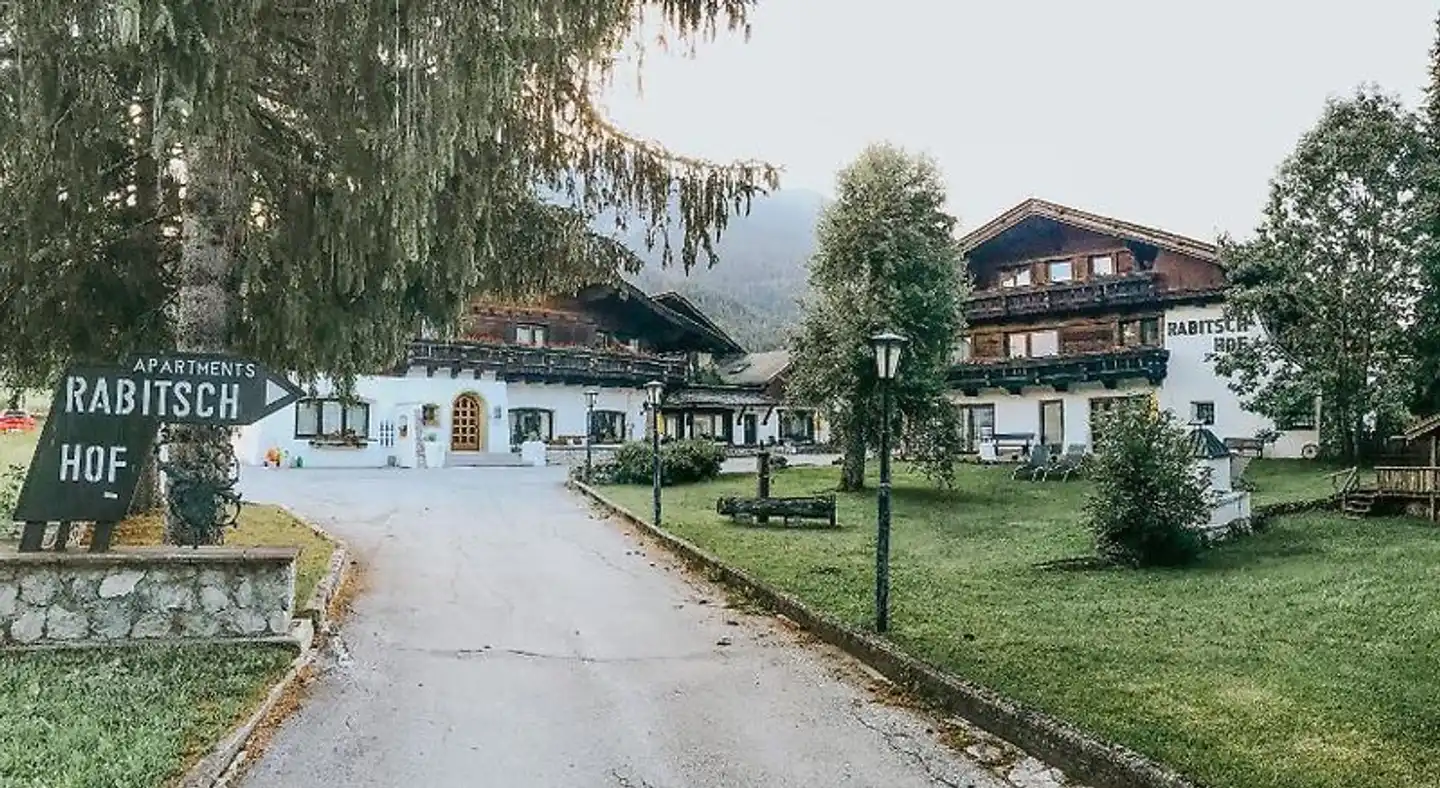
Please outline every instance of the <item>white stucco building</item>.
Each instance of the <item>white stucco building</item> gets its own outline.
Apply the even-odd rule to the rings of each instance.
[[[784,352],[748,354],[688,301],[675,294],[650,297],[631,287],[605,285],[530,305],[474,304],[459,340],[417,339],[403,364],[390,374],[360,377],[349,400],[343,400],[322,380],[311,397],[238,431],[235,441],[239,462],[250,465],[278,464],[284,467],[443,467],[461,465],[521,464],[521,444],[543,441],[553,462],[576,462],[582,458],[587,434],[600,450],[648,436],[645,384],[656,379],[666,386],[660,421],[662,439],[709,438],[736,449],[772,445],[796,447],[827,440],[823,420],[812,410],[782,403],[779,385],[790,363]],[[593,421],[585,392],[595,390]]]

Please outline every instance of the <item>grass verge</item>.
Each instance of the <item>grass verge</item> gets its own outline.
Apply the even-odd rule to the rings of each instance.
[[[1440,784],[1440,673],[1434,670],[1434,644],[1440,641],[1440,618],[1417,588],[1434,587],[1440,562],[1440,530],[1422,522],[1401,519],[1353,521],[1323,511],[1275,520],[1266,532],[1217,549],[1190,570],[1060,570],[1040,568],[1046,561],[1088,554],[1092,545],[1079,520],[1086,482],[1011,482],[1007,469],[964,466],[955,491],[935,491],[902,466],[896,477],[892,555],[892,638],[916,655],[1180,769],[1205,784],[1265,788],[1396,788]],[[741,476],[664,491],[665,528],[852,625],[868,627],[872,619],[875,502],[873,492],[838,496],[840,529],[790,529],[735,525],[713,513],[716,496],[753,495],[754,478]],[[1251,464],[1259,504],[1324,495],[1329,483],[1316,466]],[[774,495],[798,495],[834,489],[835,469],[796,469],[777,474]],[[648,488],[606,487],[606,493],[638,514],[648,513]]]
[[[152,788],[174,782],[261,699],[294,658],[294,649],[281,646],[155,646],[111,650],[53,651],[0,654],[0,776],[0,785],[42,788]]]

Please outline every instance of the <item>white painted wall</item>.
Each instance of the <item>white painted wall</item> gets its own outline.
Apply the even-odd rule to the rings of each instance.
[[[1200,322],[1224,320],[1222,306],[1182,306],[1169,310],[1165,317],[1164,344],[1170,352],[1166,377],[1158,388],[1141,379],[1123,382],[1113,390],[1097,383],[1072,386],[1068,392],[1056,392],[1052,387],[1028,387],[1018,396],[999,389],[982,390],[975,398],[953,390],[949,398],[957,405],[995,405],[995,431],[999,433],[1030,432],[1040,435],[1040,402],[1057,399],[1063,402],[1065,442],[1090,445],[1090,399],[1139,394],[1155,394],[1159,407],[1170,410],[1184,423],[1190,422],[1193,402],[1212,402],[1215,406],[1215,423],[1209,429],[1221,438],[1253,438],[1258,432],[1273,425],[1269,419],[1243,409],[1236,394],[1228,388],[1228,378],[1219,374],[1207,354],[1214,352],[1216,338],[1233,341],[1242,336],[1249,341],[1264,335],[1257,322],[1242,331],[1240,326]],[[1305,444],[1319,444],[1316,430],[1295,430],[1282,433],[1279,440],[1265,449],[1266,456],[1300,457]],[[1171,333],[1172,323],[1181,324],[1174,327],[1187,333]]]
[[[553,429],[555,437],[566,436],[584,436],[587,431],[587,409],[584,392],[588,386],[549,384],[512,383],[507,385],[508,403],[504,427],[507,435],[509,430],[508,409],[523,408],[535,408],[553,411]],[[645,436],[645,409],[646,394],[643,389],[607,388],[599,389],[595,410],[623,411],[626,415],[625,429],[630,440],[639,440]]]

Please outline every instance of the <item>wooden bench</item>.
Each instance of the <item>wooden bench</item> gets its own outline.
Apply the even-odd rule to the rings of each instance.
[[[836,514],[835,495],[828,496],[744,498],[738,497],[722,497],[717,499],[716,508],[717,513],[730,516],[732,520],[759,521],[764,522],[770,517],[780,517],[787,526],[792,519],[826,519],[830,527],[836,527]]]
[[[1259,457],[1263,455],[1264,442],[1255,438],[1232,438],[1223,439],[1224,446],[1229,449],[1243,456],[1248,456]]]

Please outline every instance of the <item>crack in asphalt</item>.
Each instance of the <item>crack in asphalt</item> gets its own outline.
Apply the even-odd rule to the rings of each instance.
[[[434,648],[402,648],[396,650],[423,653],[438,656],[457,658],[465,658],[495,656],[510,656],[544,661],[573,662],[588,664],[608,664],[685,661],[711,658],[723,654],[718,651],[702,651],[683,654],[605,657],[597,657],[578,654],[561,654],[540,652],[516,648],[494,648],[488,646],[480,648],[440,649]]]
[[[861,706],[851,706],[851,716],[864,727],[880,735],[891,749],[910,758],[920,765],[928,778],[934,783],[954,788],[975,788],[975,784],[968,781],[963,785],[937,772],[933,764],[917,748],[909,749],[901,746],[898,740],[902,738],[914,741],[914,737],[905,732],[886,729],[865,718],[860,712]]]
[[[612,769],[610,773],[620,788],[654,788],[654,786],[643,778],[639,778],[639,783],[634,782],[631,778],[621,774],[618,769]]]

